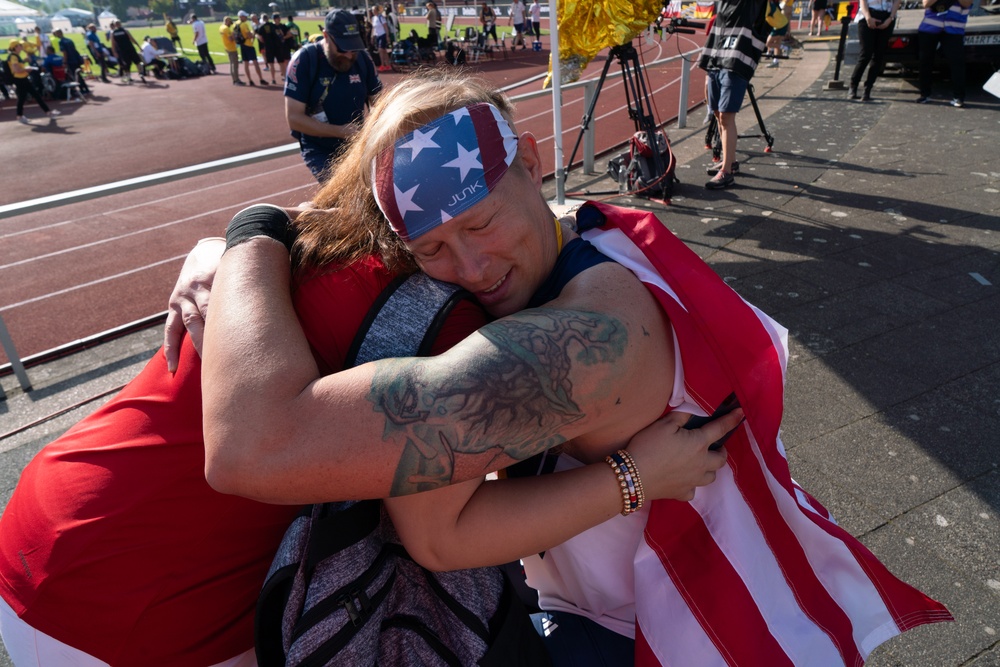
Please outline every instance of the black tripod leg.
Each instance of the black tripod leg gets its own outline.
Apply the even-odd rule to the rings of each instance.
[[[563,175],[563,179],[564,185],[576,154],[585,133],[589,126],[593,116],[596,105],[612,60],[612,55],[609,53],[598,82],[596,90],[593,98],[581,121],[581,128]]]
[[[752,84],[749,84],[747,90],[755,116],[763,137],[765,138],[766,144],[765,152],[771,152],[774,141],[773,137],[767,130],[763,119],[761,115]]]

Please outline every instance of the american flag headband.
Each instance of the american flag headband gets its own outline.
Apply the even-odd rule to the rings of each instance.
[[[482,200],[494,189],[513,162],[517,149],[517,137],[508,122],[493,104],[477,103],[453,111],[400,138],[394,145],[379,154],[372,167],[373,192],[378,206],[394,231],[405,241],[411,241],[460,214]]]

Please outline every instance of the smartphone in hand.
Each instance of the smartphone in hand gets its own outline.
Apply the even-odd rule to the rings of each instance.
[[[692,416],[683,428],[691,430],[699,428],[716,419],[729,413],[740,406],[740,405],[735,393],[731,393],[710,416],[705,417],[697,416]],[[729,438],[733,431],[729,431],[718,440],[712,443],[709,447],[710,450],[717,450],[721,448]]]

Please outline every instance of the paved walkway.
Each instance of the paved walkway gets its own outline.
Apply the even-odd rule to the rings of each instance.
[[[879,79],[872,104],[849,102],[843,93],[824,89],[833,76],[832,45],[811,42],[776,69],[761,69],[754,81],[768,130],[775,136],[774,153],[764,153],[762,139],[740,139],[741,173],[733,189],[715,193],[703,189],[708,155],[704,150],[699,115],[687,130],[669,129],[681,179],[670,208],[641,199],[620,198],[615,203],[650,208],[738,291],[789,328],[791,352],[783,436],[794,476],[900,576],[946,604],[957,622],[920,628],[878,647],[868,664],[880,667],[1000,666],[1000,474],[1000,325],[1000,172],[995,155],[1000,142],[1000,101],[970,86],[967,109],[954,110],[942,99],[918,107],[912,82],[890,76]],[[8,497],[21,468],[39,448],[93,408],[95,402],[11,435],[6,433],[126,382],[159,344],[159,331],[145,331],[30,371],[36,390],[24,395],[11,376],[0,380],[8,399],[0,402],[0,499]],[[568,189],[609,190],[611,181],[592,182],[573,172]],[[741,132],[753,130],[753,115],[748,108],[740,114]]]

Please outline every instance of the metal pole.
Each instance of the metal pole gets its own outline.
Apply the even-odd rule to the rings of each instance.
[[[587,174],[591,174],[595,173],[594,169],[596,148],[595,147],[595,125],[592,121],[587,126],[584,132],[583,153],[583,172]],[[584,105],[588,110],[597,92],[597,84],[594,80],[589,80],[584,87]]]
[[[32,387],[23,365],[15,350],[14,345],[1,315],[0,316],[0,342],[9,360],[21,387],[26,392],[32,390]]]
[[[677,128],[686,128],[687,108],[690,78],[690,70],[691,64],[685,57],[681,62],[682,75],[681,76]]]
[[[826,89],[843,89],[845,86],[844,82],[840,80],[840,68],[845,56],[847,38],[851,21],[850,17],[846,15],[841,18],[842,28],[837,52],[834,79],[826,83]]]
[[[554,138],[556,193],[556,203],[562,206],[565,202],[565,171],[562,141],[561,96],[561,71],[558,34],[558,0],[549,0],[549,16],[551,47],[552,79],[553,121]]]

